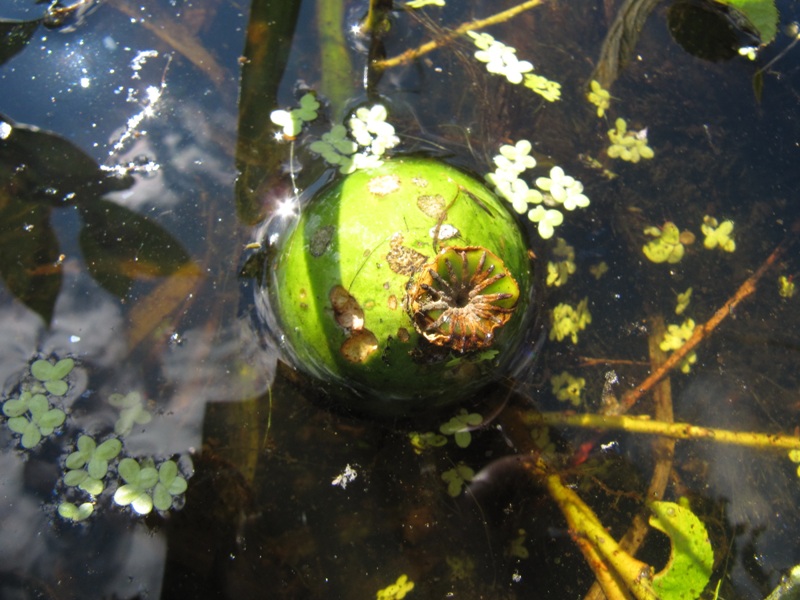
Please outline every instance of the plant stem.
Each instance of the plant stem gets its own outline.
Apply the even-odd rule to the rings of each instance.
[[[523,416],[527,425],[563,426],[607,430],[621,430],[629,432],[664,436],[675,439],[711,440],[720,443],[761,449],[782,450],[800,449],[800,438],[790,435],[753,432],[741,432],[693,425],[688,423],[659,421],[651,419],[648,415],[621,415],[615,416],[591,414],[571,414],[559,412],[535,413],[531,412]]]
[[[783,254],[785,244],[780,244],[770,255],[753,275],[744,282],[732,297],[723,304],[706,323],[695,328],[694,333],[685,344],[673,352],[664,363],[640,384],[624,395],[618,406],[614,408],[611,414],[617,415],[625,413],[655,385],[671,371],[702,341],[711,334],[716,327],[729,316],[733,314],[736,306],[755,291],[757,282],[765,273]]]
[[[394,57],[374,62],[372,67],[377,70],[382,70],[409,63],[423,55],[449,43],[469,31],[477,30],[509,20],[518,14],[542,4],[545,0],[528,0],[516,6],[484,19],[467,22],[448,32],[438,38],[425,43],[413,49],[408,50]]]

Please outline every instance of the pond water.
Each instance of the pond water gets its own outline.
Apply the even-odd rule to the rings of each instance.
[[[800,67],[795,3],[779,3],[778,36],[751,60],[735,51],[751,40],[730,17],[719,34],[701,3],[544,2],[482,29],[532,63],[534,72],[560,84],[560,98],[552,101],[485,68],[469,35],[447,36],[458,26],[512,7],[512,3],[464,2],[389,13],[389,27],[374,39],[358,30],[367,2],[71,0],[49,8],[32,0],[9,0],[0,9],[0,380],[0,598],[367,598],[411,580],[410,598],[601,598],[585,553],[590,535],[566,523],[556,489],[575,491],[617,541],[639,522],[636,557],[659,572],[669,560],[670,538],[646,526],[647,501],[683,499],[706,527],[714,558],[704,597],[763,599],[800,560],[800,479],[788,451],[800,425],[800,293],[790,293],[797,274]],[[523,175],[531,188],[556,165],[581,182],[590,205],[561,211],[564,221],[549,240],[523,212],[517,219],[531,245],[539,288],[513,369],[467,400],[414,416],[359,409],[285,363],[280,331],[266,301],[277,255],[302,203],[339,174],[309,146],[359,107],[383,103],[400,142],[390,153],[433,156],[480,178],[494,170],[499,146],[529,139],[537,165]],[[779,448],[763,437],[747,446],[694,439],[670,441],[611,424],[625,412],[723,430],[785,435]],[[694,353],[655,384],[644,381],[664,363],[665,330],[691,320],[706,327]],[[318,117],[291,141],[269,118],[273,110],[295,108],[308,89],[322,102]],[[618,117],[635,133],[626,143],[653,148],[634,164],[608,155]],[[555,340],[553,310],[584,301],[592,322]],[[368,59],[394,56],[433,39],[442,46],[379,70]],[[603,115],[586,98],[593,78],[611,92]],[[709,250],[702,226],[731,236]],[[692,288],[690,303],[677,315],[678,295]],[[586,427],[568,419],[582,414],[598,417]]]

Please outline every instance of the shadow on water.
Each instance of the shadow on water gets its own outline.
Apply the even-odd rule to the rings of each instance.
[[[798,420],[798,296],[789,293],[797,262],[798,63],[785,30],[751,62],[734,48],[754,38],[726,10],[697,3],[545,3],[484,29],[561,86],[561,99],[553,103],[484,69],[469,38],[458,36],[429,53],[379,72],[367,60],[389,58],[499,9],[487,1],[394,11],[374,39],[357,29],[368,3],[210,0],[195,3],[74,0],[50,5],[14,0],[0,8],[0,216],[0,380],[3,395],[0,440],[0,598],[368,598],[405,576],[415,584],[411,598],[601,598],[580,541],[589,537],[568,527],[550,484],[556,479],[579,496],[616,540],[638,521],[646,531],[646,501],[684,497],[709,531],[714,567],[704,597],[763,598],[798,560],[797,466],[781,451],[683,439],[673,446],[636,433],[563,425],[574,414],[607,415],[667,359],[658,347],[667,325],[707,321],[782,242],[787,249],[760,279],[754,294],[731,305],[721,325],[706,334],[685,374],[677,367],[631,411],[718,429],[794,435]],[[558,165],[582,182],[592,205],[567,213],[556,240],[540,241],[536,224],[519,217],[534,245],[539,279],[564,266],[562,285],[547,286],[544,311],[587,298],[593,322],[572,343],[530,335],[520,350],[522,368],[501,378],[461,405],[408,419],[358,415],[282,360],[277,322],[258,323],[267,272],[292,221],[283,211],[339,175],[309,147],[355,107],[384,103],[402,143],[396,151],[434,156],[480,177],[493,169],[498,146],[529,138],[537,164],[529,185]],[[619,116],[649,141],[656,157],[633,164],[607,157],[608,131]],[[685,254],[679,263],[652,264],[644,256],[645,229],[670,222],[684,232]],[[293,108],[308,89],[321,99],[320,117],[290,141],[270,119],[271,110]],[[704,216],[734,221],[735,253],[703,248]],[[659,571],[669,559],[669,538],[651,532],[636,556]],[[723,49],[692,46],[709,12],[724,19]],[[611,89],[611,104],[600,119],[585,97],[591,78]],[[795,5],[779,4],[781,27],[797,18]],[[685,314],[676,316],[677,294],[693,289]],[[454,417],[472,421],[456,435],[445,426]],[[552,384],[567,371],[574,391]],[[71,370],[56,360],[74,358]]]

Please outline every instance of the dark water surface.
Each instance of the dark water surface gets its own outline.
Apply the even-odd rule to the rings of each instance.
[[[738,54],[717,62],[690,55],[668,32],[669,3],[653,6],[616,77],[594,71],[618,7],[588,0],[540,6],[486,30],[563,87],[555,104],[485,71],[466,37],[402,66],[364,76],[370,40],[355,33],[365,2],[323,3],[222,0],[86,3],[54,28],[39,22],[47,5],[11,0],[0,7],[0,18],[29,23],[5,35],[0,73],[0,375],[4,402],[33,384],[28,367],[36,358],[76,360],[65,396],[46,394],[67,415],[63,425],[30,449],[0,415],[0,598],[370,598],[404,574],[416,584],[409,598],[582,598],[594,580],[556,505],[518,459],[541,447],[618,540],[641,509],[656,460],[652,437],[567,429],[530,431],[520,417],[530,410],[601,412],[603,395],[620,397],[649,375],[648,337],[660,324],[705,323],[781,243],[786,249],[756,288],[700,346],[690,373],[672,372],[670,397],[675,420],[728,429],[792,434],[800,424],[800,295],[781,297],[777,278],[800,274],[795,237],[800,228],[796,191],[800,178],[800,50],[792,49],[764,73],[760,101],[752,77],[794,39],[782,29],[798,17],[796,4],[782,3],[779,37],[752,62]],[[537,329],[520,352],[538,356],[519,372],[504,378],[464,406],[483,418],[466,449],[453,443],[419,452],[409,442],[409,432],[434,432],[458,412],[458,407],[411,420],[353,415],[283,363],[263,323],[263,273],[289,222],[275,212],[289,197],[335,176],[307,145],[367,100],[384,102],[402,143],[396,151],[426,153],[483,176],[501,144],[529,139],[538,163],[533,179],[557,164],[583,182],[591,206],[568,213],[557,233],[575,248],[576,274],[542,294],[544,322],[555,305],[587,299],[593,320],[574,345],[567,340],[536,347]],[[680,440],[663,498],[686,496],[708,529],[716,559],[707,598],[721,579],[720,598],[763,598],[800,558],[797,465],[780,453]],[[113,501],[122,457],[175,462],[189,489],[174,495],[170,509],[142,515]],[[455,2],[425,9],[425,18],[394,12],[383,50],[390,57],[462,23],[512,6],[493,2]],[[93,497],[62,480],[80,435],[122,439],[123,449],[110,463],[105,490]],[[270,111],[294,107],[306,87],[328,100],[320,120],[293,144],[276,138]],[[644,229],[667,221],[698,236],[677,264],[653,264],[643,255]],[[606,157],[607,133],[618,116],[646,134],[656,157],[632,164]],[[734,222],[735,253],[706,249],[700,230],[705,214]],[[556,400],[549,379],[564,370],[586,380],[577,406]],[[603,119],[584,98],[590,79],[607,76],[613,103]],[[638,557],[660,569],[669,554],[667,538],[651,535]],[[126,432],[116,431],[124,410],[107,399],[133,393],[144,400]],[[474,484],[454,497],[442,475],[463,464],[476,474]],[[62,502],[93,502],[94,514],[76,524],[57,514]],[[523,215],[542,273],[554,241],[542,242]],[[350,63],[326,56],[330,31],[340,31]],[[691,286],[694,294],[684,316],[675,315],[676,295]],[[653,414],[648,395],[631,412]],[[597,280],[589,270],[603,261],[609,271]]]

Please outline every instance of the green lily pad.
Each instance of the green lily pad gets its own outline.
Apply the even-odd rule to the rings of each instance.
[[[689,509],[678,504],[669,502],[654,502],[649,506],[653,514],[649,521],[650,525],[668,535],[672,544],[670,558],[665,568],[653,577],[653,585],[658,597],[671,600],[694,600],[699,597],[710,579],[713,563],[713,552],[705,526]]]
[[[767,44],[773,41],[777,33],[778,13],[774,0],[715,0],[721,4],[731,7],[739,12],[752,26],[763,44]]]

